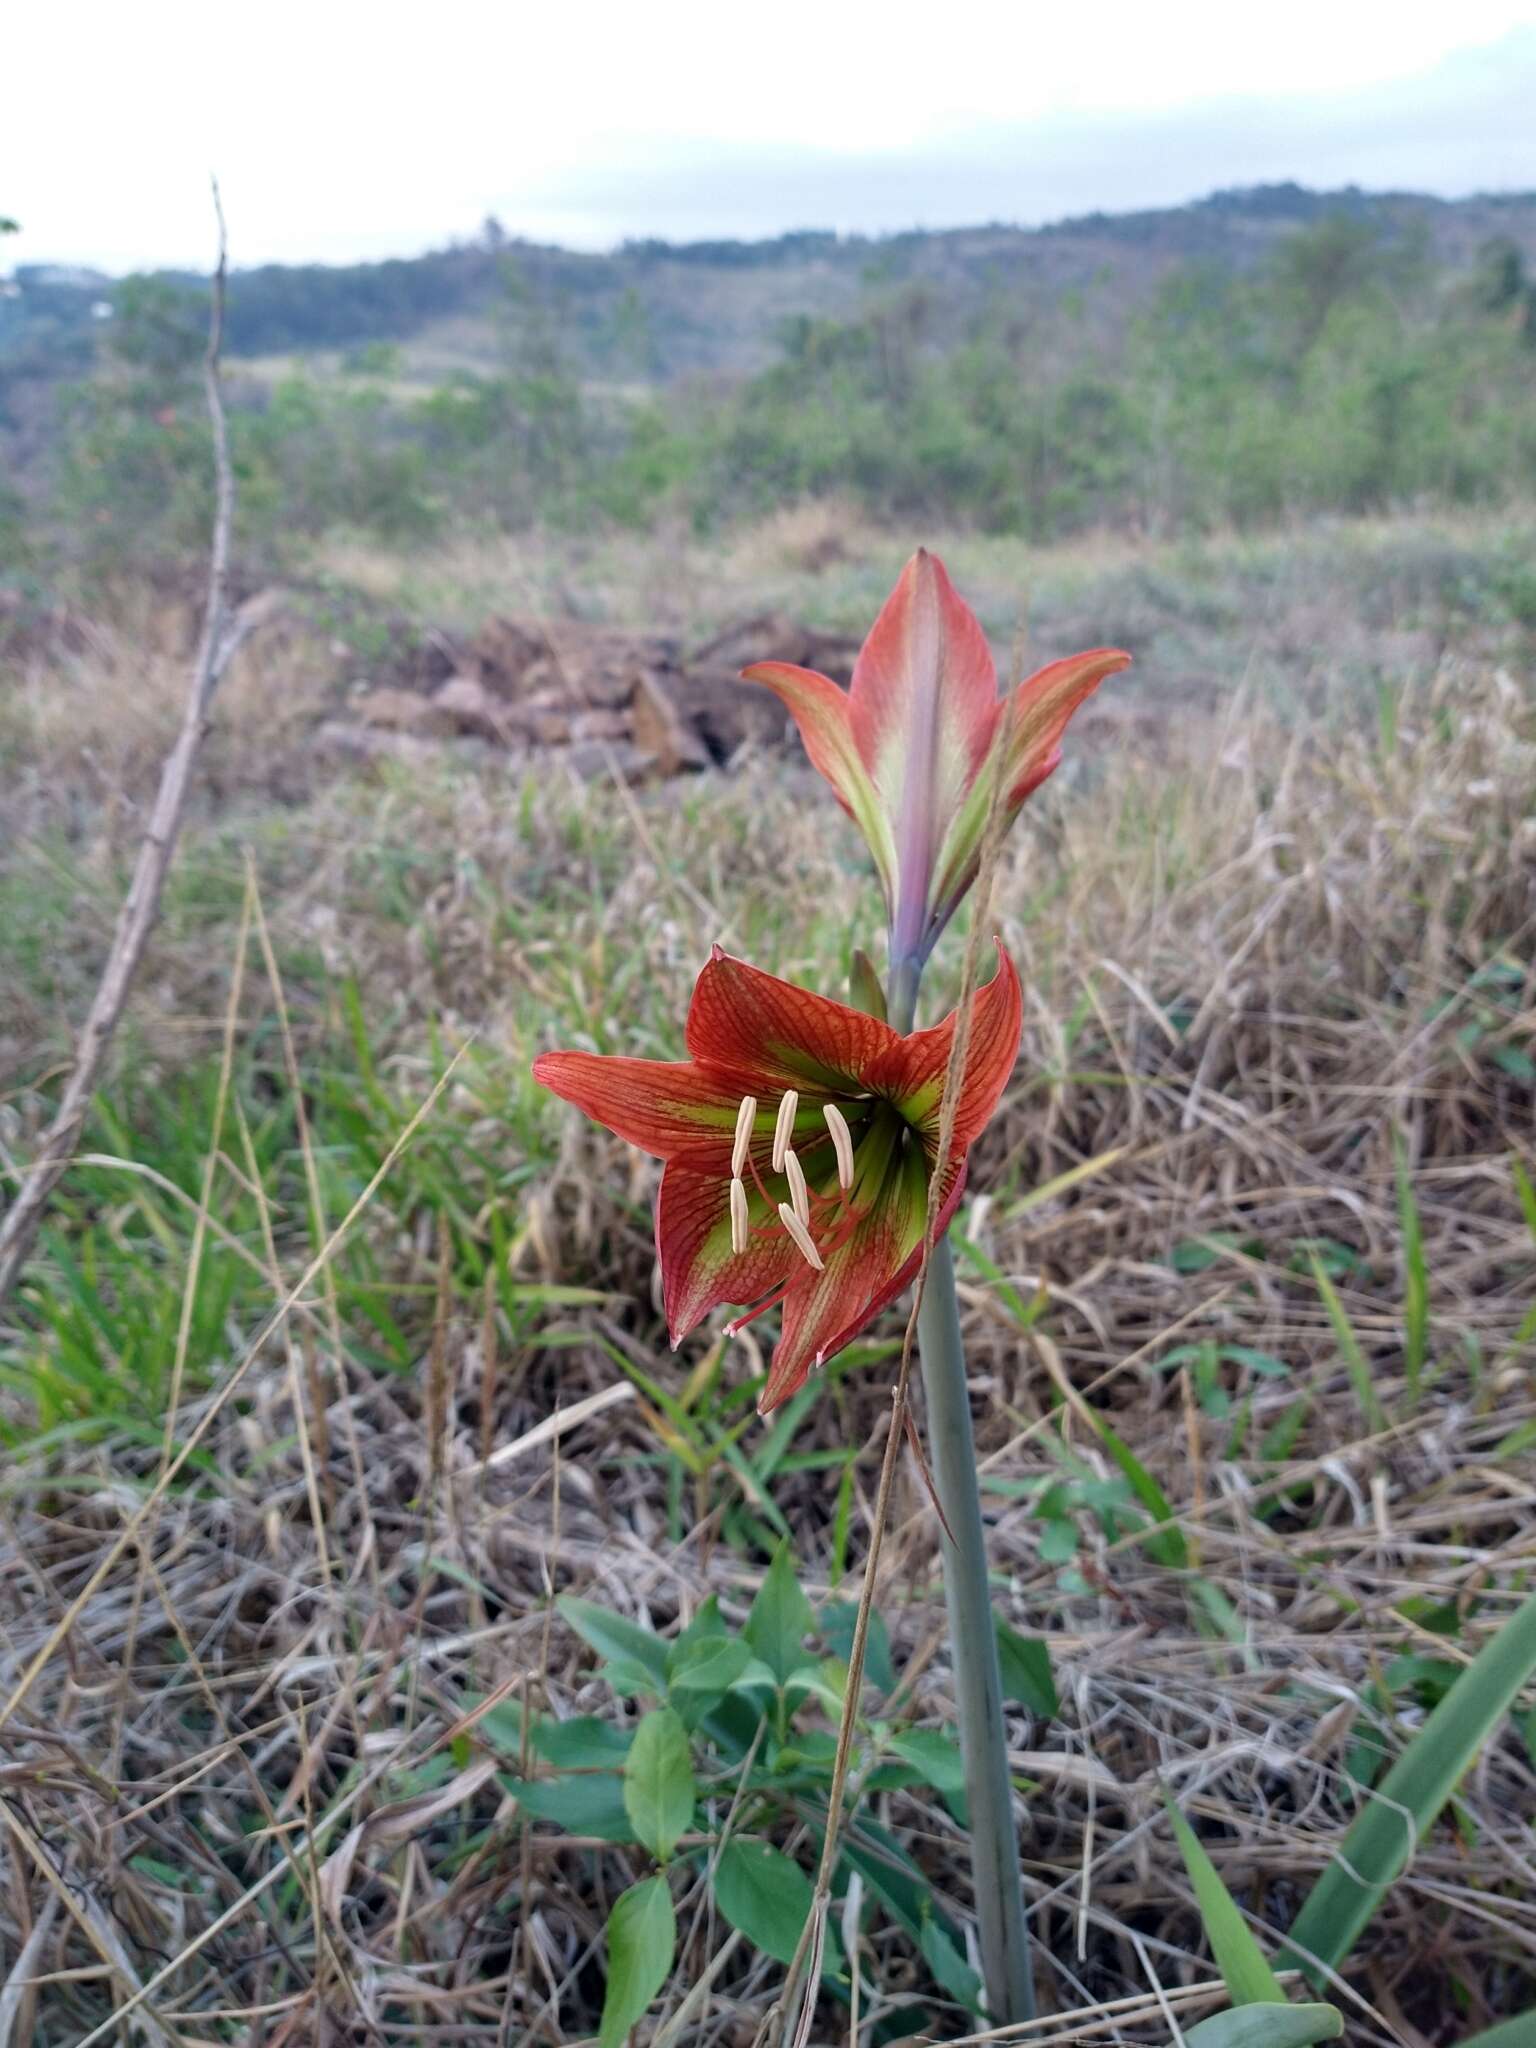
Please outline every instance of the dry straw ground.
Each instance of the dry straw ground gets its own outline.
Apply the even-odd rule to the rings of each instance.
[[[525,1063],[549,1042],[666,1054],[709,940],[834,989],[875,915],[851,836],[799,776],[758,764],[655,791],[510,782],[494,762],[332,779],[302,745],[327,686],[297,640],[246,656],[210,758],[211,782],[92,1150],[0,1344],[9,1453],[0,1492],[0,2044],[579,2041],[597,2030],[605,1909],[647,1859],[530,1818],[503,1782],[527,1757],[485,1701],[626,1720],[549,1596],[577,1592],[669,1634],[711,1593],[739,1620],[785,1526],[813,1605],[854,1588],[887,1410],[894,1317],[773,1434],[730,1403],[761,1362],[751,1337],[668,1355],[653,1303],[649,1165],[531,1089]],[[1216,1978],[1160,1797],[1170,1787],[1258,1928],[1280,1933],[1347,1826],[1373,1752],[1396,1753],[1442,1687],[1526,1591],[1536,1549],[1533,1236],[1515,1165],[1532,1161],[1536,727],[1519,633],[1448,610],[1433,535],[1314,538],[1219,562],[1075,560],[1043,594],[1047,615],[1162,603],[1179,627],[1144,632],[1157,680],[1106,706],[1010,844],[996,905],[1030,995],[1018,1076],[977,1158],[960,1265],[1000,1611],[1051,1646],[1060,1715],[1013,1725],[1044,2016],[1029,2041],[1159,2043],[1212,2007]],[[7,761],[1,1163],[22,1161],[131,836],[159,714],[131,619],[93,646],[0,683]],[[1519,1714],[1500,1728],[1335,1986],[1353,2041],[1437,2048],[1536,2001],[1536,1776]],[[678,1880],[680,1962],[641,2039],[747,2048],[782,1970],[729,1933],[696,1867]],[[905,1469],[879,1586],[900,1696],[869,1704],[893,1722],[942,1727],[951,1714],[935,1516]],[[867,1905],[859,1926],[863,2040],[973,2033],[899,1926]],[[922,1784],[870,1795],[957,1923],[969,1912],[963,1833]],[[896,551],[801,575],[794,532],[766,544],[795,592],[839,626]],[[1106,1416],[1173,1505],[1176,1552],[1129,1502],[1092,1417]],[[1179,691],[1165,677],[1198,633],[1227,652]],[[1348,602],[1376,620],[1377,668],[1364,682]],[[774,1839],[809,1866],[814,1829],[791,1814]],[[1261,671],[1287,645],[1297,687],[1281,696]],[[1348,589],[1295,567],[1349,557]],[[816,2038],[846,2038],[847,2009],[825,2004]],[[625,1363],[684,1406],[670,1421]]]

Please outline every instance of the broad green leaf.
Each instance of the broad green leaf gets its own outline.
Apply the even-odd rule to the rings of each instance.
[[[621,1768],[633,1740],[633,1731],[592,1716],[578,1716],[562,1720],[543,1718],[535,1722],[531,1736],[532,1747],[541,1759],[559,1770],[600,1770],[612,1773]]]
[[[680,1658],[701,1641],[721,1639],[730,1633],[719,1612],[717,1597],[711,1594],[702,1602],[689,1623],[667,1647],[667,1670],[669,1675],[675,1672]]]
[[[1362,1808],[1335,1857],[1307,1898],[1290,1932],[1296,1949],[1309,1951],[1324,1967],[1337,1968],[1492,1731],[1536,1668],[1536,1598],[1534,1594],[1517,1610],[1460,1675]],[[1319,1981],[1320,1971],[1303,1956],[1297,1955],[1312,1982]]]
[[[644,1716],[636,1729],[623,1769],[623,1799],[637,1838],[660,1862],[667,1862],[692,1820],[697,1794],[686,1728],[674,1709],[663,1707]]]
[[[608,1659],[598,1667],[597,1675],[619,1696],[629,1698],[644,1695],[654,1695],[664,1690],[650,1666],[633,1657],[624,1656]]]
[[[785,1682],[786,1692],[799,1695],[788,1700],[792,1712],[806,1696],[816,1697],[834,1718],[840,1715],[846,1691],[847,1673],[840,1660],[828,1657],[819,1665],[801,1664],[791,1672]]]
[[[739,1680],[752,1661],[752,1651],[748,1643],[740,1639],[722,1635],[700,1637],[691,1642],[671,1660],[671,1690],[692,1695],[694,1708],[710,1697],[721,1697]]]
[[[604,1771],[526,1780],[508,1776],[498,1777],[498,1782],[517,1799],[521,1811],[531,1818],[549,1821],[573,1834],[629,1844],[638,1839],[625,1804],[623,1783],[617,1771]]]
[[[866,1637],[864,1674],[866,1681],[883,1694],[893,1691],[896,1681],[888,1631],[881,1615],[872,1609]],[[822,1636],[846,1665],[851,1657],[857,1618],[857,1603],[839,1600],[826,1603],[817,1615],[817,1625]]]
[[[771,1691],[776,1689],[778,1681],[773,1671],[760,1657],[752,1657],[747,1665],[730,1689],[733,1693],[746,1693],[756,1689]]]
[[[1458,2048],[1536,2048],[1536,2007],[1484,2030],[1458,2044]]]
[[[956,1945],[930,1914],[924,1914],[918,1937],[920,1951],[936,1981],[944,1991],[974,2014],[980,2014],[982,1984],[977,1974],[966,1962]]]
[[[661,1694],[665,1689],[667,1645],[651,1631],[597,1604],[564,1594],[556,1600],[557,1609],[573,1629],[604,1658],[619,1662],[630,1660],[649,1671],[658,1682],[655,1690]]]
[[[1193,1883],[1204,1929],[1228,1993],[1237,2007],[1287,2004],[1285,1994],[1243,1916],[1199,1840],[1166,1790],[1164,1799],[1187,1870]]]
[[[599,2048],[620,2048],[671,1972],[676,1946],[676,1919],[667,1879],[659,1874],[625,1891],[616,1902],[607,1925],[607,1980],[599,2034]]]
[[[952,1813],[965,1826],[965,1787],[963,1759],[957,1742],[943,1731],[935,1729],[910,1729],[890,1737],[887,1746],[921,1775],[924,1781],[942,1794]]]
[[[1022,1704],[1040,1718],[1055,1718],[1059,1713],[1059,1698],[1055,1684],[1048,1647],[1042,1639],[1023,1636],[995,1614],[994,1620],[1003,1698]]]
[[[480,1715],[475,1725],[480,1738],[505,1755],[522,1758],[524,1715],[521,1703],[518,1699],[506,1699],[489,1708]],[[478,1702],[470,1701],[471,1707]]]
[[[804,1662],[803,1641],[813,1625],[813,1612],[796,1578],[790,1549],[787,1543],[780,1545],[745,1623],[744,1634],[755,1652],[770,1668],[780,1685]]]
[[[1185,2048],[1311,2048],[1311,2044],[1339,2038],[1343,2035],[1343,2016],[1335,2006],[1319,2004],[1283,2006],[1249,2004],[1214,2016],[1183,2031]]]
[[[814,1893],[810,1878],[793,1860],[761,1839],[732,1837],[721,1850],[714,1874],[715,1900],[723,1917],[760,1951],[787,1965],[793,1958],[804,1924],[811,1910]]]

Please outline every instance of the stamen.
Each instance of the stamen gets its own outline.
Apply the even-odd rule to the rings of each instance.
[[[747,1193],[740,1176],[733,1176],[730,1183],[730,1214],[732,1249],[733,1254],[740,1255],[748,1251],[750,1231]]]
[[[808,1230],[789,1203],[779,1203],[778,1213],[787,1233],[811,1266],[818,1271],[824,1270],[824,1263]]]
[[[824,1106],[823,1112],[832,1140],[836,1157],[839,1188],[846,1192],[851,1187],[853,1179],[854,1151],[850,1128],[841,1110],[835,1104],[829,1103]]]
[[[771,1156],[772,1170],[776,1173],[783,1171],[784,1154],[792,1133],[798,1106],[798,1092],[791,1090],[783,1095],[778,1109]]]
[[[740,1178],[747,1156],[758,1105],[756,1097],[748,1095],[743,1097],[739,1106],[734,1139],[731,1170],[734,1178]]]
[[[804,1173],[794,1149],[786,1149],[784,1157],[784,1169],[789,1182],[791,1203],[802,1224],[808,1225],[810,1215],[808,1191]]]

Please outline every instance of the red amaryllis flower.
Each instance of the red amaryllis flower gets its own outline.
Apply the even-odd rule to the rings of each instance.
[[[563,1050],[544,1054],[533,1063],[535,1079],[627,1140],[665,1161],[655,1217],[669,1334],[674,1346],[721,1303],[743,1307],[732,1332],[770,1307],[782,1306],[782,1330],[758,1408],[765,1413],[797,1390],[811,1371],[847,1344],[913,1277],[920,1262],[931,1175],[942,1173],[939,1229],[947,1224],[964,1186],[968,1150],[992,1114],[1017,1054],[1023,1016],[1018,977],[1000,945],[998,972],[975,996],[966,1063],[948,1158],[938,1160],[941,1101],[956,1019],[904,1036],[879,1019],[760,971],[716,947],[696,982],[685,1029],[689,1059],[674,1063]]]
[[[809,757],[863,831],[881,876],[891,920],[891,961],[921,963],[975,877],[995,772],[1004,776],[1008,820],[1060,762],[1062,738],[1071,716],[1107,676],[1129,665],[1128,653],[1100,648],[1054,662],[1019,684],[1010,698],[999,699],[994,662],[981,624],[954,589],[939,558],[921,549],[909,561],[861,649],[848,693],[816,671],[777,661],[754,664],[742,674],[775,690],[795,718]]]

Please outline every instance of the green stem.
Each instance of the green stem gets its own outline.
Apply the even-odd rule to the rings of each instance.
[[[944,1576],[971,1841],[980,1955],[990,2023],[998,2027],[1034,2018],[1035,2006],[1030,1940],[1025,1918],[1019,1854],[970,1404],[952,1253],[946,1235],[935,1243],[929,1260],[917,1325],[935,1488],[953,1539],[944,1544]],[[903,1033],[912,1029],[920,968],[906,962],[892,971],[889,1000],[891,1023]]]

